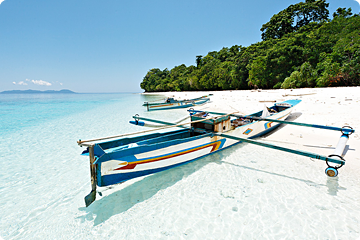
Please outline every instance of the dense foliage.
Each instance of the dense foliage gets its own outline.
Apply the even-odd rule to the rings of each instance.
[[[188,67],[183,64],[170,70],[166,69],[162,70],[155,68],[150,70],[143,79],[140,87],[148,92],[157,91],[225,90],[234,89],[267,88],[325,87],[332,86],[349,86],[360,85],[360,16],[351,14],[351,9],[339,8],[333,15],[333,20],[328,20],[328,4],[323,0],[308,0],[291,6],[275,15],[261,28],[263,41],[245,47],[236,45],[229,48],[223,48],[219,51],[210,52],[205,56],[196,56],[196,66],[192,65]]]

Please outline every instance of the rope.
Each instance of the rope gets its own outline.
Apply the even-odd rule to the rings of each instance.
[[[160,127],[160,128],[153,129],[142,131],[131,133],[124,134],[113,136],[107,137],[81,141],[82,140],[77,141],[78,145],[83,145],[83,143],[109,139],[116,138],[133,135],[150,132],[159,130],[164,129],[176,127],[186,125],[188,124],[200,122],[213,119],[215,118],[224,117],[237,113],[238,112],[235,112],[219,116],[215,116],[211,118],[208,118],[191,122],[169,126]]]

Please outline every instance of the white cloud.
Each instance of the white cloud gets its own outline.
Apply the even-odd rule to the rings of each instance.
[[[21,81],[17,84],[22,85],[28,85],[28,84],[22,81]]]
[[[52,84],[48,82],[41,80],[32,80],[33,81],[30,81],[36,85],[51,86]]]
[[[357,2],[360,4],[360,0],[354,0]],[[0,0],[0,1],[1,1],[2,0]]]
[[[15,85],[28,85],[28,83],[31,83],[36,85],[45,86],[52,86],[52,83],[46,81],[40,80],[35,80],[25,79],[25,81],[13,82],[11,82]],[[63,83],[56,82],[59,83],[61,85],[63,85]]]
[[[26,82],[22,81],[21,81],[17,83],[15,82],[12,83],[15,85],[28,85]]]
[[[61,86],[64,84],[58,81],[56,81],[56,84],[59,84]]]
[[[5,0],[0,0],[0,5],[1,3]]]

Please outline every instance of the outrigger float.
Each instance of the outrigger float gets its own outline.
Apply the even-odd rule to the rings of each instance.
[[[187,108],[207,103],[207,102],[211,99],[207,97],[211,95],[208,95],[197,98],[191,99],[177,100],[173,98],[166,98],[164,101],[160,102],[144,102],[143,106],[147,106],[147,111],[160,110],[165,110],[179,108]]]
[[[189,110],[191,117],[191,122],[179,124],[146,118],[135,115],[130,123],[142,126],[147,126],[144,121],[158,123],[158,128],[138,132],[109,137],[83,141],[79,140],[78,145],[88,147],[82,154],[90,156],[90,163],[92,190],[85,198],[86,207],[96,200],[96,186],[102,187],[120,183],[134,178],[160,172],[190,162],[239,143],[244,142],[300,155],[325,161],[327,165],[325,172],[330,178],[338,175],[338,171],[345,163],[344,152],[348,138],[355,130],[348,126],[340,128],[336,127],[285,121],[293,109],[302,100],[289,100],[280,103],[276,103],[271,107],[249,115],[241,116],[237,112],[229,113],[208,112]],[[281,124],[288,124],[339,131],[342,133],[334,153],[328,156],[324,156],[299,150],[295,150],[252,139],[254,139],[272,131]],[[184,129],[160,133],[150,133],[148,132],[177,127]]]

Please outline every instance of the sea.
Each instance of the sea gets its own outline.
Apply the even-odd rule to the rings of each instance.
[[[85,149],[78,146],[77,141],[146,130],[142,127],[129,124],[135,114],[146,117],[168,121],[174,121],[186,115],[186,110],[174,110],[147,112],[142,102],[163,99],[161,95],[145,95],[137,93],[111,93],[105,94],[0,94],[0,239],[176,239],[360,239],[360,201],[358,169],[346,169],[337,178],[328,178],[324,173],[325,163],[307,158],[247,144],[240,144],[179,167],[109,187],[99,188],[101,195],[97,194],[97,201],[85,208],[84,197],[91,191],[89,158],[80,154]]]

